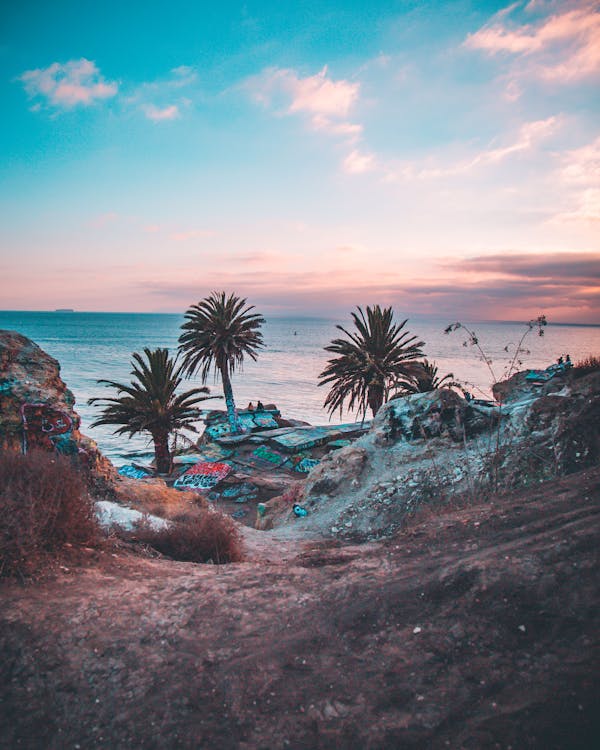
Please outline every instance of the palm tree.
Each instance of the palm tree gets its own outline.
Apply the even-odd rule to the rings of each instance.
[[[176,390],[183,378],[183,366],[169,356],[168,348],[152,350],[144,348],[145,360],[140,353],[133,353],[132,370],[133,380],[128,385],[108,380],[97,380],[98,383],[117,390],[117,396],[110,398],[97,397],[89,399],[88,404],[98,403],[103,406],[103,414],[93,422],[92,427],[103,425],[122,425],[114,434],[126,434],[149,433],[154,443],[156,468],[159,473],[170,473],[172,462],[169,440],[170,433],[182,429],[198,432],[193,423],[199,418],[198,403],[214,397],[203,395],[209,392],[207,388],[195,388],[176,395]]]
[[[231,382],[231,377],[237,366],[241,367],[246,354],[256,361],[258,350],[265,345],[259,329],[264,322],[263,316],[250,312],[255,308],[246,304],[246,299],[242,299],[232,294],[227,297],[225,292],[213,292],[210,296],[190,307],[185,314],[186,321],[181,327],[183,332],[179,338],[179,349],[183,354],[183,368],[188,377],[199,371],[204,384],[211,369],[220,374],[223,385],[230,427],[233,434],[240,432]]]
[[[388,398],[390,389],[395,382],[410,375],[413,371],[415,359],[423,355],[420,347],[425,344],[403,330],[407,320],[399,324],[393,323],[392,307],[383,310],[377,305],[372,308],[367,306],[365,314],[360,306],[352,316],[356,332],[350,332],[341,326],[335,326],[348,337],[333,340],[324,350],[340,355],[328,361],[328,365],[320,375],[319,385],[333,384],[324,403],[331,414],[339,408],[341,416],[344,403],[348,398],[348,409],[352,410],[356,404],[359,411],[365,415],[368,407],[374,416]]]
[[[421,362],[414,362],[414,372],[406,378],[394,384],[394,385],[400,389],[397,395],[398,397],[412,394],[429,392],[441,388],[446,388],[461,387],[455,382],[453,373],[448,373],[443,377],[439,377],[437,364],[435,362],[431,363],[426,359]]]

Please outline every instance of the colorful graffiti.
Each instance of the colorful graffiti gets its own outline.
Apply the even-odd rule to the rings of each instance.
[[[224,463],[199,462],[188,469],[175,481],[174,486],[179,489],[188,489],[201,492],[211,489],[229,474],[232,467]]]
[[[301,473],[310,473],[311,469],[317,466],[320,462],[319,460],[307,457],[302,457],[294,466],[294,471]]]
[[[263,445],[261,445],[254,450],[249,458],[250,462],[257,467],[273,468],[282,465],[287,459],[279,453]]]
[[[139,468],[132,464],[128,465],[121,466],[118,470],[119,475],[135,479],[142,479],[150,477],[150,472],[146,470]]]
[[[329,426],[300,427],[281,435],[274,436],[272,439],[277,446],[286,452],[294,452],[308,450],[331,440],[343,438],[344,435],[358,436],[369,428],[370,423],[366,422],[364,423],[353,423]]]
[[[34,448],[41,448],[45,450],[56,450],[62,453],[70,453],[77,452],[77,447],[72,438],[73,422],[70,416],[63,411],[43,403],[24,403],[21,408],[23,428],[23,454]]]

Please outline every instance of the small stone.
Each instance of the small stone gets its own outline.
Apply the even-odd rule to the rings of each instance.
[[[413,630],[413,634],[417,634],[421,632],[422,632],[422,628],[419,626],[415,626]]]
[[[526,627],[523,625],[519,625],[518,628],[521,632],[526,632]]]

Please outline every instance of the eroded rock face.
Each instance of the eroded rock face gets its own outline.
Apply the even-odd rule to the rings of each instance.
[[[79,432],[80,419],[74,408],[75,398],[60,377],[60,364],[28,338],[16,332],[0,331],[0,450],[27,452],[34,448],[58,452],[73,456],[88,468],[92,482],[96,486],[113,481],[116,476],[115,468],[101,453],[94,442]]]
[[[504,398],[503,406],[497,407],[467,402],[461,395],[446,389],[394,400],[383,406],[368,433],[348,447],[326,457],[308,477],[302,502],[310,515],[302,521],[309,529],[359,540],[391,535],[417,507],[432,500],[438,503],[460,496],[477,498],[490,491],[500,491],[526,486],[593,466],[600,462],[600,371],[580,378],[574,372],[541,388],[527,384],[524,373],[499,386]]]

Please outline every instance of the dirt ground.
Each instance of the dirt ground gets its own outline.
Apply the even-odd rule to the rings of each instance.
[[[599,685],[598,539],[600,468],[466,509],[424,513],[391,541],[348,547],[329,541],[283,539],[248,529],[248,561],[220,567],[142,558],[126,550],[82,550],[43,580],[28,584],[2,583],[0,590],[0,745],[5,748],[154,748],[284,749],[514,748],[590,748],[600,746]]]

